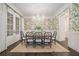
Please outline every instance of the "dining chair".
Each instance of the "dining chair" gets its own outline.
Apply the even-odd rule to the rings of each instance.
[[[26,32],[26,47],[29,45],[33,45],[31,46],[35,47],[35,43],[34,34],[33,32]]]
[[[26,38],[24,32],[22,31],[21,30],[20,35],[22,44],[25,43]]]
[[[44,44],[43,42],[44,46],[46,45],[50,46],[51,49],[52,43],[52,33],[50,32],[45,32],[44,35]]]
[[[55,45],[56,43],[56,41],[57,31],[54,31],[52,38],[52,42],[53,40]]]
[[[24,44],[26,40],[26,36],[24,32],[23,34],[23,37],[22,38]]]
[[[42,42],[42,32],[36,32],[34,33],[35,37],[36,46],[39,45],[42,47],[43,42],[42,44],[43,40]]]

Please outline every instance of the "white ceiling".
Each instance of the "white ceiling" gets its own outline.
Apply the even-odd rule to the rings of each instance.
[[[16,3],[12,4],[14,5],[22,12],[24,16],[34,16],[38,14],[40,15],[47,16],[53,16],[56,12],[57,10],[61,8],[64,4],[65,3]]]

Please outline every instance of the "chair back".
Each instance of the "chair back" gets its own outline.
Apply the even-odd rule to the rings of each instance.
[[[26,38],[29,39],[33,39],[34,37],[34,33],[32,32],[26,32]]]
[[[58,32],[54,31],[53,35],[53,39],[54,37],[56,40],[57,33]]]
[[[50,32],[45,32],[44,35],[44,39],[52,39],[52,33]]]
[[[35,39],[42,39],[42,32],[35,32],[35,33],[34,36],[35,34]]]

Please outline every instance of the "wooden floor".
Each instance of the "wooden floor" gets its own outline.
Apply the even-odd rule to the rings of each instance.
[[[0,52],[0,56],[79,56],[79,53],[78,53],[72,49],[66,48],[65,48],[61,45],[59,44],[61,43],[56,43],[56,45],[52,44],[52,48],[51,48],[47,46],[44,48],[42,48],[39,46],[35,48],[34,48],[30,46],[26,48],[25,45],[26,44],[20,44],[23,42],[20,41],[18,41],[16,42],[10,46],[7,48],[9,49],[7,49],[1,53]]]

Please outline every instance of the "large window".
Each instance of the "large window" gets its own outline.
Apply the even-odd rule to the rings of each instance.
[[[19,19],[20,18],[16,17],[16,34],[19,34]]]
[[[13,35],[13,15],[12,14],[8,12],[7,15],[7,36]]]

